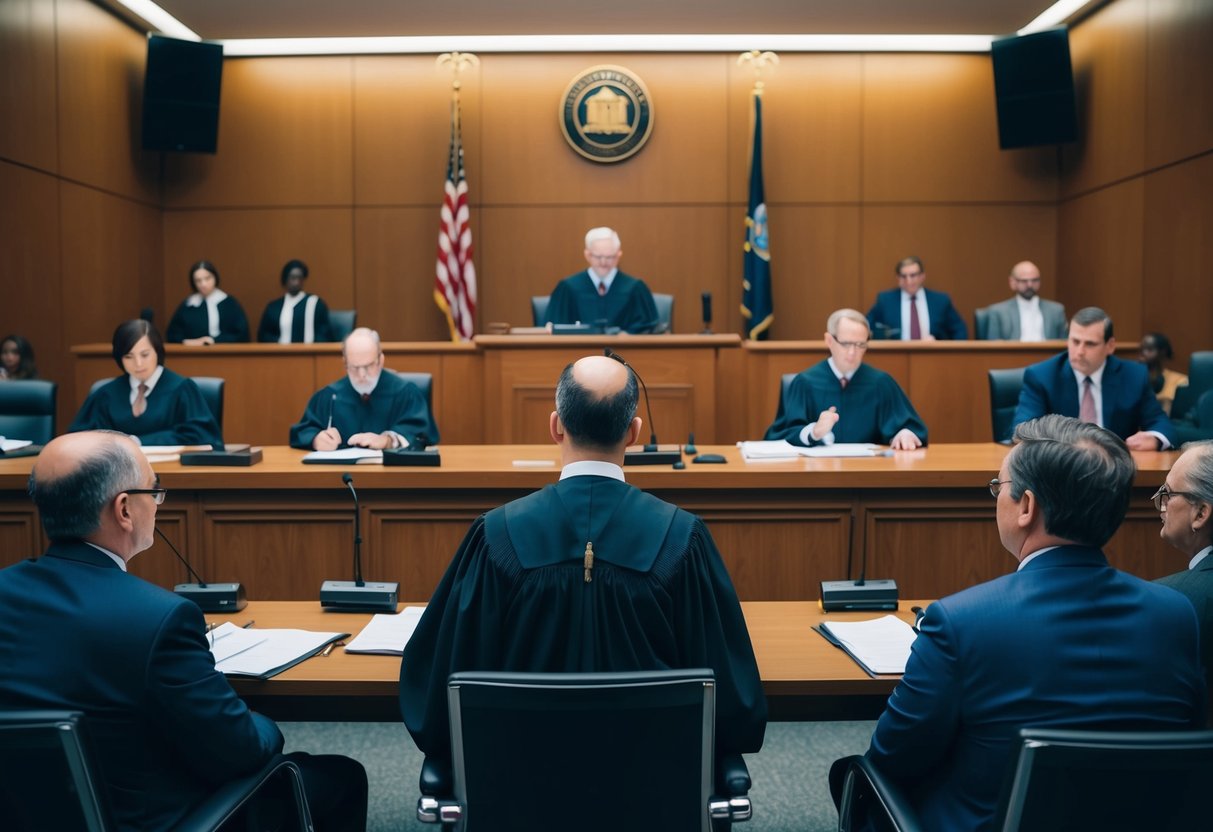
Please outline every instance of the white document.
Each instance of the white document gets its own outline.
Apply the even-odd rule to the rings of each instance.
[[[258,645],[266,640],[265,632],[252,629],[243,629],[230,622],[226,622],[211,631],[208,635],[211,651],[217,664],[235,655]]]
[[[799,456],[798,449],[785,440],[742,441],[738,443],[744,460],[785,459],[792,459]]]
[[[405,646],[411,637],[425,610],[425,606],[410,606],[395,614],[376,614],[356,637],[345,648],[345,653],[357,653],[395,655],[401,655]]]
[[[825,621],[820,626],[841,643],[845,651],[872,674],[903,674],[916,634],[909,624],[894,615],[886,615],[879,618],[857,622]]]
[[[27,447],[33,444],[31,440],[27,440],[9,439],[0,435],[0,452],[8,452]]]
[[[241,675],[267,678],[313,655],[328,643],[344,637],[345,633],[317,632],[293,629],[271,629],[245,631],[262,637],[262,641],[216,663],[216,667],[220,672],[230,675]],[[215,641],[217,645],[227,638]]]
[[[354,461],[366,459],[382,460],[382,450],[355,447],[329,451],[314,451],[307,454],[302,460],[306,461]]]
[[[814,458],[847,457],[872,457],[877,455],[879,446],[866,443],[836,443],[832,445],[823,445],[810,447],[796,448],[800,455]]]

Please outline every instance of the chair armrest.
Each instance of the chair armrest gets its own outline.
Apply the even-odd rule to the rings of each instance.
[[[452,771],[449,763],[426,757],[423,762],[419,779],[419,790],[422,795],[434,797],[447,798],[451,797],[454,792]]]
[[[902,789],[894,782],[885,776],[864,756],[849,757],[844,779],[839,816],[839,832],[870,828],[865,822],[870,818],[883,817],[888,823],[876,824],[874,828],[890,828],[896,832],[925,832],[912,805]]]
[[[716,762],[716,791],[720,794],[730,797],[743,796],[747,794],[752,784],[748,769],[741,754],[734,753],[720,755]]]
[[[297,829],[312,829],[312,821],[305,795],[301,771],[295,763],[277,754],[257,773],[230,781],[221,786],[196,807],[174,828],[175,832],[211,831],[220,828],[270,785],[276,785],[281,789],[274,794],[289,796],[297,811]]]

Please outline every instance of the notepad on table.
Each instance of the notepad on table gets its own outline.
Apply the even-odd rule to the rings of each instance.
[[[216,669],[227,675],[268,679],[311,657],[330,643],[347,637],[349,633],[318,632],[293,629],[242,629],[228,622],[213,630],[212,652],[216,658]]]
[[[382,461],[384,453],[380,450],[356,447],[328,451],[313,451],[307,454],[302,458],[302,462],[308,464],[344,464],[352,462],[357,463],[363,461]]]
[[[894,615],[886,615],[879,618],[862,621],[824,621],[815,629],[831,642],[845,651],[870,675],[904,674],[906,666],[916,634],[909,624]]]
[[[374,615],[371,620],[363,629],[345,648],[346,653],[401,655],[425,610],[425,606],[410,606],[404,608],[401,612],[393,614],[382,613]]]

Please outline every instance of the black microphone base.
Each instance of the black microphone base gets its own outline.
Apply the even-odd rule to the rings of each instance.
[[[870,579],[861,585],[851,580],[821,582],[821,606],[824,611],[859,611],[896,610],[898,603],[898,589],[895,581],[890,579],[880,580]]]
[[[670,445],[668,446],[658,446],[653,450],[646,449],[653,446],[648,446],[643,450],[625,450],[624,465],[668,465],[682,460],[682,453],[679,445]]]
[[[213,613],[235,612],[244,609],[247,604],[245,591],[241,583],[210,583],[204,586],[197,583],[187,583],[174,586],[174,591],[177,595],[192,601],[204,612]]]
[[[383,454],[383,465],[388,467],[397,466],[441,467],[440,451],[434,450],[398,449],[400,450],[386,450]]]
[[[399,584],[395,582],[364,582],[363,586],[358,586],[354,581],[325,581],[322,585],[319,596],[321,607],[336,612],[377,612],[396,613]]]

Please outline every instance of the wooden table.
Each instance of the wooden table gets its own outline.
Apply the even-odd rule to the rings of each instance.
[[[879,715],[897,680],[870,677],[840,649],[834,647],[809,628],[826,617],[815,602],[743,602],[743,608],[773,720],[871,719]],[[399,721],[398,697],[399,656],[350,655],[337,647],[328,657],[316,656],[267,681],[232,678],[233,687],[252,707],[278,719],[317,721]],[[238,614],[206,616],[208,621],[231,621],[241,624],[251,619],[259,627],[283,627],[357,633],[370,620],[370,615],[323,612],[317,601],[290,602],[255,601]],[[829,620],[865,620],[885,613],[831,613]],[[909,607],[927,602],[903,601],[897,614],[908,622],[914,619]]]
[[[700,447],[726,456],[727,464],[627,467],[629,481],[705,518],[743,601],[817,600],[820,581],[856,576],[865,557],[869,577],[896,578],[903,596],[939,597],[1009,572],[1015,563],[1000,545],[986,483],[996,474],[1007,448],[993,444],[935,445],[886,457],[744,463],[735,447]],[[440,468],[386,468],[381,465],[301,465],[302,452],[280,447],[265,448],[265,462],[250,468],[184,467],[175,462],[154,465],[170,495],[158,512],[158,524],[208,580],[240,580],[251,596],[268,600],[312,600],[322,580],[349,578],[353,530],[352,502],[340,476],[350,470],[361,498],[364,574],[370,579],[399,581],[405,597],[428,598],[473,520],[483,512],[557,480],[559,470],[555,446],[444,446]],[[1106,549],[1113,564],[1148,579],[1182,569],[1184,560],[1158,539],[1159,518],[1148,498],[1162,482],[1175,453],[1135,454],[1139,469],[1128,519]],[[46,545],[25,490],[32,459],[0,460],[0,557],[7,564],[41,552]],[[132,571],[166,587],[189,579],[166,547],[161,542],[132,561]],[[523,460],[548,467],[516,467]]]

